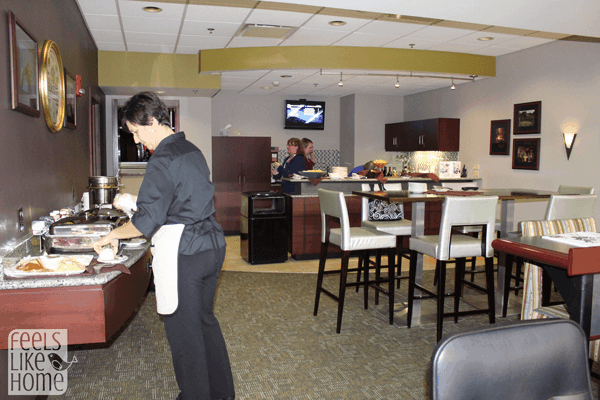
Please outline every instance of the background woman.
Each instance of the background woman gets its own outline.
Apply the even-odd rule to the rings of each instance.
[[[173,133],[169,125],[169,116],[165,104],[153,92],[142,92],[133,96],[125,105],[123,122],[132,134],[136,143],[141,143],[154,152],[148,163],[136,203],[137,211],[128,223],[112,231],[93,246],[99,254],[103,246],[111,244],[115,253],[119,240],[143,235],[152,239],[153,267],[158,313],[162,315],[171,350],[176,379],[181,392],[177,399],[233,399],[235,395],[231,369],[225,342],[218,322],[213,313],[213,303],[218,279],[224,259],[226,245],[222,229],[214,217],[215,210],[213,200],[214,188],[209,179],[210,172],[202,152],[185,138],[184,132]],[[119,201],[115,198],[115,206],[119,207]]]
[[[317,162],[314,153],[314,147],[313,142],[309,139],[304,137],[301,141],[303,149],[304,149],[305,163],[305,170],[312,170]]]
[[[273,163],[272,173],[275,179],[287,178],[296,173],[305,170],[305,163],[304,150],[300,139],[296,138],[290,138],[287,143],[287,147],[288,155],[282,164],[277,163]],[[293,183],[282,181],[282,189],[284,193],[294,194],[295,184]]]

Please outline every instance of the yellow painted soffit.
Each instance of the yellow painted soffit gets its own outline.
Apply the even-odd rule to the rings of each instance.
[[[215,71],[279,69],[307,68],[328,69],[357,69],[426,72],[486,76],[494,77],[496,73],[496,57],[461,53],[408,49],[400,49],[361,47],[331,46],[280,46],[273,47],[235,48],[204,50],[200,50],[200,73],[205,74]]]
[[[131,52],[98,51],[98,72],[99,86],[128,87],[186,88],[199,89],[220,89],[220,75],[198,75],[198,59],[196,55]]]

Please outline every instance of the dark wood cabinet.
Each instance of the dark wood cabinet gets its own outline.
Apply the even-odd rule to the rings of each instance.
[[[226,233],[239,233],[240,223],[241,192],[253,191],[269,191],[271,187],[270,177],[271,155],[271,137],[212,137],[212,178],[215,189],[214,199],[216,211],[215,218],[222,226]]]
[[[385,151],[459,151],[460,133],[460,119],[452,118],[437,118],[433,119],[421,120],[394,123],[385,125]]]

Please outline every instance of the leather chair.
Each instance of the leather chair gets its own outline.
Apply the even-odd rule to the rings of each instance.
[[[437,298],[437,340],[441,340],[442,334],[443,320],[444,316],[453,316],[456,324],[459,316],[483,313],[489,314],[490,323],[495,323],[495,302],[493,268],[493,259],[494,253],[491,243],[494,237],[495,215],[498,196],[486,196],[466,197],[448,196],[443,205],[439,235],[428,235],[410,238],[411,262],[410,261],[407,325],[411,327],[415,287],[426,294],[428,299],[432,297]],[[437,260],[436,270],[438,275],[437,284],[437,294],[415,283],[417,253],[428,255]],[[484,310],[459,311],[460,295],[464,284],[484,290],[487,294],[488,302],[488,308]],[[465,260],[469,257],[485,257],[486,289],[464,280]],[[456,259],[454,301],[454,313],[444,313],[446,265],[450,259]],[[466,225],[477,226],[481,229],[481,239],[457,233],[453,228]]]
[[[408,249],[403,249],[403,242],[405,237],[410,237],[412,233],[412,221],[407,219],[393,220],[376,220],[370,219],[370,202],[368,198],[362,196],[362,200],[361,226],[367,228],[376,230],[383,233],[391,234],[396,236],[397,260],[396,259],[397,272],[395,277],[397,281],[397,289],[399,289],[401,279],[406,279],[407,276],[401,276],[402,258],[410,259]],[[385,190],[395,191],[402,190],[401,183],[391,184],[385,183]],[[365,191],[369,191],[373,190],[370,184],[362,184],[361,190]],[[376,270],[376,280],[380,280],[380,271]],[[398,208],[403,214],[403,205],[399,204]],[[356,279],[360,280],[360,272]],[[380,257],[379,252],[376,257]],[[376,297],[376,302],[379,300]]]
[[[594,215],[596,200],[596,194],[584,195],[560,195],[552,195],[547,207],[544,219],[547,220],[566,219],[591,217]]]
[[[594,194],[595,192],[595,188],[591,187],[580,187],[564,185],[559,185],[558,191],[559,193],[570,194]]]
[[[480,399],[491,400],[591,400],[593,394],[586,352],[586,338],[578,324],[569,320],[546,320],[544,321],[523,321],[509,326],[485,328],[481,330],[453,335],[440,342],[435,349],[431,359],[430,382],[430,400]]]
[[[389,314],[390,324],[393,324],[395,273],[394,257],[396,243],[396,239],[394,235],[382,233],[375,230],[362,227],[350,227],[347,208],[343,193],[318,188],[322,224],[321,245],[314,313],[315,317],[317,315],[321,292],[338,301],[338,308],[336,332],[340,334],[346,287],[363,284],[364,290],[364,307],[368,309],[368,294],[369,280],[364,278],[362,282],[347,283],[348,268],[350,253],[354,251],[363,251],[377,249],[387,249],[390,261],[388,267],[388,290],[378,285],[372,285],[375,289],[389,295]],[[339,247],[342,253],[340,269],[324,271],[329,244]],[[323,287],[324,275],[335,274],[340,274],[339,291],[337,295]],[[364,276],[368,278],[368,262],[359,263],[358,270],[364,269]],[[338,223],[340,228],[332,228],[330,222]],[[362,260],[368,259],[363,255]]]

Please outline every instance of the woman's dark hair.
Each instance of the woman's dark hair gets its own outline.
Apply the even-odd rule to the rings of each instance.
[[[140,92],[131,97],[126,103],[123,110],[122,127],[126,130],[126,122],[133,124],[146,126],[151,125],[150,117],[154,117],[160,125],[170,126],[170,117],[166,106],[160,99],[156,93],[147,91],[149,92]]]

